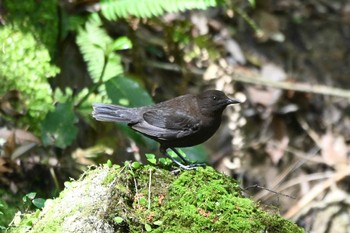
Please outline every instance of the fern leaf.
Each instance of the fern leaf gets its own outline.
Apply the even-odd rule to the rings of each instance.
[[[179,12],[194,9],[206,9],[209,7],[217,6],[220,0],[161,0],[157,1],[153,0],[101,0],[101,11],[104,16],[109,20],[115,20],[119,18],[125,18],[129,16],[135,16],[141,18],[150,18],[150,17],[163,15],[165,13],[175,12]]]
[[[78,32],[77,43],[85,61],[90,75],[94,83],[101,81],[105,81],[123,72],[122,67],[120,63],[120,58],[117,54],[108,52],[109,48],[113,45],[113,41],[103,29],[99,27],[100,25],[98,21],[89,20],[86,24],[85,28],[81,28]],[[102,80],[99,80],[101,76],[105,61],[106,57],[108,60]]]

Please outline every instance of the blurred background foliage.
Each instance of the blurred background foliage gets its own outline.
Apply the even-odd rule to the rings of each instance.
[[[124,125],[97,122],[91,118],[92,103],[97,102],[120,104],[127,106],[140,106],[162,101],[186,93],[198,93],[206,89],[217,89],[246,102],[225,110],[224,125],[207,144],[183,149],[190,159],[207,162],[218,170],[239,179],[244,187],[260,183],[271,190],[285,192],[298,198],[276,198],[275,193],[254,188],[255,198],[266,203],[277,205],[281,212],[309,229],[321,227],[316,220],[327,223],[318,207],[322,198],[309,197],[310,204],[307,208],[301,198],[312,194],[317,185],[337,174],[349,170],[350,152],[349,62],[350,2],[346,0],[332,1],[292,0],[277,1],[239,0],[125,0],[0,0],[0,229],[8,224],[16,210],[31,208],[19,201],[25,194],[36,192],[38,198],[48,198],[56,196],[70,177],[76,178],[89,166],[105,162],[122,163],[126,160],[146,161],[144,153],[158,153],[158,144],[134,132]],[[349,197],[348,175],[343,175],[340,184],[345,194],[339,202],[339,216],[345,210],[342,206]],[[335,195],[329,186],[323,186],[322,196]],[[313,213],[314,218],[300,212]],[[338,215],[327,218],[332,222]]]

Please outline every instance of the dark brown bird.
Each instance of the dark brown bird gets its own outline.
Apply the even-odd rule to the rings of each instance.
[[[223,92],[215,90],[208,90],[196,96],[191,94],[184,95],[153,105],[140,107],[130,108],[116,105],[99,103],[93,104],[93,116],[97,121],[120,122],[127,123],[129,127],[138,132],[159,142],[160,144],[160,150],[162,154],[168,156],[171,160],[184,169],[191,169],[194,167],[204,165],[202,164],[192,164],[188,165],[188,162],[174,147],[190,147],[202,143],[211,137],[219,127],[221,123],[222,113],[227,105],[241,103],[236,100],[228,98]],[[187,165],[182,164],[168,155],[166,151],[168,148],[172,149]]]

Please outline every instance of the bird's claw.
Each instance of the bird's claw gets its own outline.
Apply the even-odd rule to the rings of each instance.
[[[206,165],[205,163],[201,163],[191,164],[185,165],[181,163],[176,160],[173,160],[173,162],[179,166],[181,168],[185,170],[193,170],[198,168],[196,167],[205,167]]]

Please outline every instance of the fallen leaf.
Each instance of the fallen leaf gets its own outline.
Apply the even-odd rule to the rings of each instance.
[[[2,128],[0,128],[0,138],[7,140],[9,136],[11,136],[13,133],[15,136],[15,140],[17,144],[22,144],[26,142],[33,142],[39,144],[40,144],[40,140],[33,134],[27,131],[20,129],[8,129],[4,127]]]
[[[272,126],[273,125],[272,131],[273,129],[273,135],[272,139],[267,142],[266,147],[266,151],[269,155],[273,163],[276,164],[278,163],[285,153],[285,151],[289,143],[289,137],[287,133],[287,129],[285,124],[283,120],[274,119]]]
[[[349,162],[347,158],[347,154],[348,152],[344,137],[339,136],[335,136],[330,132],[325,133],[321,138],[321,155],[327,165],[334,167],[337,169],[340,167],[346,166]]]

